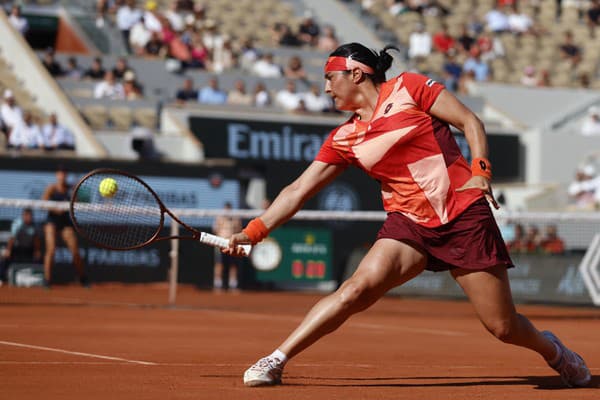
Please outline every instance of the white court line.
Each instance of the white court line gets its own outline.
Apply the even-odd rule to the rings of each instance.
[[[89,353],[78,352],[54,348],[26,344],[6,341],[0,341],[0,344],[17,347],[28,348],[32,349],[49,351],[80,356],[110,360],[143,365],[157,365],[156,363],[148,362],[144,361],[132,360],[116,357],[107,356]]]

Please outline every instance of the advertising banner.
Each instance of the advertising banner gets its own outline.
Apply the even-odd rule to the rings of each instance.
[[[332,280],[332,236],[330,230],[319,228],[293,228],[283,227],[272,232],[268,239],[254,248],[251,261],[257,270],[256,279],[261,282],[272,282],[282,284],[294,284],[324,282]]]

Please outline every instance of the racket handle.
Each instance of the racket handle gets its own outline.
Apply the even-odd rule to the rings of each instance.
[[[203,243],[216,247],[225,248],[229,247],[229,240],[219,236],[213,235],[202,231],[199,241]],[[252,247],[251,245],[239,245],[238,247],[242,248],[247,256],[249,255]]]

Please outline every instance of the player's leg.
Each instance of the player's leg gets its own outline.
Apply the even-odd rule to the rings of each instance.
[[[228,281],[228,288],[231,290],[237,290],[239,285],[238,276],[238,265],[236,261],[234,260],[229,260]]]
[[[373,304],[390,289],[403,283],[416,276],[424,270],[427,258],[424,254],[405,243],[391,239],[378,239],[361,262],[356,272],[333,293],[322,299],[310,310],[301,323],[282,344],[273,355],[262,359],[245,372],[244,381],[246,385],[253,386],[280,383],[283,365],[287,358],[293,357],[325,335],[334,331],[353,314],[364,310]]]
[[[56,247],[56,228],[55,224],[51,223],[46,223],[44,226],[44,238],[45,242],[44,265],[44,276],[45,284],[49,285],[51,281],[51,277],[52,269]]]
[[[474,271],[463,269],[452,270],[452,275],[469,298],[476,312],[486,329],[499,339],[504,342],[527,348],[538,352],[553,368],[557,369],[567,384],[575,386],[582,386],[589,382],[589,373],[583,361],[579,362],[578,357],[564,346],[551,333],[538,331],[529,319],[517,312],[513,302],[507,271],[505,265],[499,265],[484,270]],[[565,368],[558,368],[562,360]],[[569,371],[563,371],[559,369],[569,369]],[[567,365],[570,361],[571,365]]]
[[[77,272],[79,277],[82,284],[87,284],[87,279],[84,270],[83,261],[79,252],[78,240],[74,230],[71,226],[65,226],[61,231],[61,236],[72,256],[73,264]]]
[[[219,249],[215,248],[214,253],[214,257],[213,280],[213,289],[217,290],[221,290],[223,287],[223,271],[224,267],[223,262],[223,255]]]

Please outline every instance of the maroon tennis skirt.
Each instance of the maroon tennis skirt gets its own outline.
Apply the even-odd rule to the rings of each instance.
[[[472,270],[481,270],[497,265],[504,264],[509,268],[514,266],[493,215],[486,199],[482,198],[469,206],[463,213],[447,224],[434,228],[429,228],[419,225],[400,213],[396,212],[389,213],[387,218],[378,234],[377,239],[388,238],[402,241],[428,254],[427,270],[436,271],[442,271],[457,268],[462,268]]]

